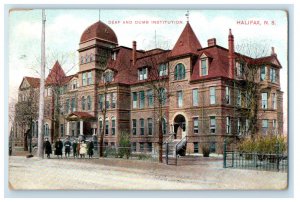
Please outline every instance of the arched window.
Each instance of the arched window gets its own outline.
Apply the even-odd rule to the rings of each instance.
[[[103,128],[103,122],[102,118],[99,118],[99,134],[101,135]]]
[[[177,64],[175,67],[174,76],[174,80],[180,80],[185,79],[185,66],[181,63]]]
[[[49,125],[46,123],[44,126],[44,133],[45,137],[48,137],[49,135]]]
[[[85,106],[86,104],[85,103],[86,101],[84,96],[82,96],[81,105],[82,103],[82,110],[85,110]]]
[[[91,105],[92,105],[91,101],[91,97],[89,95],[87,98],[87,109],[90,110],[91,110]]]

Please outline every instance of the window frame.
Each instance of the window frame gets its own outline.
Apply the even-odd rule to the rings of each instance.
[[[184,80],[186,77],[186,69],[184,65],[185,64],[179,63],[177,64],[176,65],[174,69],[174,80],[178,81],[179,80]]]
[[[210,116],[210,132],[211,134],[215,134],[216,132],[216,116]],[[213,126],[212,122],[213,120],[214,124]]]
[[[210,94],[210,105],[215,105],[216,103],[216,87],[215,86],[211,86],[209,89],[211,90],[209,90]]]
[[[192,104],[194,107],[199,106],[199,91],[198,93],[199,89],[197,87],[196,89],[192,89],[192,101],[193,103]]]
[[[199,118],[197,117],[193,117],[193,133],[195,134],[199,134]],[[194,124],[197,123],[196,125]]]

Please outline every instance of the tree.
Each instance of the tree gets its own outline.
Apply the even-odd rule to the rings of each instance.
[[[235,94],[237,98],[241,95],[242,100],[241,105],[236,101],[235,106],[235,111],[239,113],[248,120],[247,127],[245,127],[245,134],[250,134],[252,139],[258,131],[258,109],[259,107],[258,100],[260,100],[259,94],[261,88],[259,83],[260,81],[260,68],[268,63],[260,59],[266,57],[268,54],[270,49],[268,45],[264,43],[257,43],[249,41],[242,44],[236,45],[236,51],[243,54],[237,54],[235,59],[237,67],[235,73],[236,77],[234,83]]]

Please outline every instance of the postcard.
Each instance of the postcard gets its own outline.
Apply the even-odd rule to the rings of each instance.
[[[288,88],[288,12],[281,10],[177,10],[71,9],[11,9],[9,13],[9,129],[8,185],[11,190],[285,190],[288,186],[288,122],[287,118]]]

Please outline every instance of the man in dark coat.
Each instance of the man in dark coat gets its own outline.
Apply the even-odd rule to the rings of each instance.
[[[69,139],[70,138],[67,138],[64,144],[65,148],[65,157],[68,157],[68,159],[70,155],[71,143]]]
[[[77,148],[77,144],[78,144],[76,139],[75,139],[72,145],[73,153],[73,157],[75,157],[73,158],[78,157]]]
[[[93,152],[94,146],[93,141],[90,141],[88,144],[88,152],[89,158],[92,158],[93,154]]]
[[[47,158],[50,158],[50,154],[52,153],[52,148],[51,144],[48,139],[47,137],[44,143],[45,154],[47,154]]]
[[[55,155],[57,155],[58,159],[60,155],[62,159],[62,154],[63,144],[61,140],[60,139],[59,137],[55,143]]]

